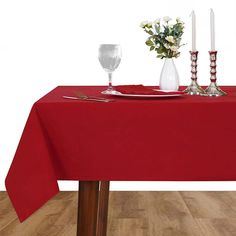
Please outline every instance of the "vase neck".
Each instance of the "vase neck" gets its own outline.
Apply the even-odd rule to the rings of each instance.
[[[173,58],[165,58],[165,61],[173,61]]]
[[[164,64],[171,64],[169,65],[174,64],[173,58],[165,58]]]

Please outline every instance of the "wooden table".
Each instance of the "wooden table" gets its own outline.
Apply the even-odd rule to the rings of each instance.
[[[109,181],[79,181],[79,188],[78,211],[77,234],[77,236],[106,236],[107,228],[108,207],[109,197]]]

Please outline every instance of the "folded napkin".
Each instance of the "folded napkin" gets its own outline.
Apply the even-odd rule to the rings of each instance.
[[[184,94],[184,92],[180,91],[171,91],[167,92],[163,91],[156,91],[150,88],[140,84],[141,85],[123,85],[115,86],[116,91],[117,91],[123,94],[129,94],[146,95],[163,95],[180,94]]]

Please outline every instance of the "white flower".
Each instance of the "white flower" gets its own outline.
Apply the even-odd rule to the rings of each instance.
[[[164,18],[163,16],[163,20],[167,23],[172,20],[169,16],[165,16]]]
[[[156,24],[155,22],[152,23],[152,27],[154,34],[158,35],[157,34],[159,33],[160,29],[160,24]]]
[[[168,42],[173,43],[175,43],[174,37],[172,36],[166,36],[165,38]]]
[[[151,27],[153,23],[154,22],[148,22],[147,25],[149,27]]]
[[[158,18],[153,22],[156,24],[160,24],[160,18]]]
[[[148,21],[144,21],[142,22],[141,22],[140,26],[141,28],[145,27],[148,23]]]
[[[156,26],[154,22],[152,24],[152,28],[154,33],[157,34]]]
[[[170,47],[171,51],[176,52],[178,49],[178,47],[176,46],[172,46]]]
[[[164,44],[164,46],[166,49],[170,49],[170,45],[168,44]]]
[[[176,20],[177,23],[183,24],[183,22],[180,17],[177,17]]]

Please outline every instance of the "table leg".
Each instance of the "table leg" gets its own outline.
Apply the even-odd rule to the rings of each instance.
[[[106,236],[107,232],[107,224],[108,212],[109,194],[109,188],[110,182],[108,181],[102,181],[100,182],[99,201],[98,213],[97,232],[97,236]]]
[[[77,236],[96,236],[97,223],[98,201],[99,185],[99,181],[80,181],[79,184],[79,197],[78,202],[79,200],[78,213],[77,232]]]

